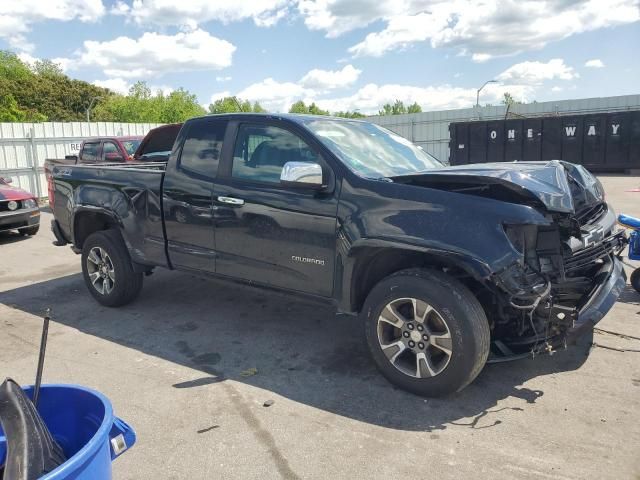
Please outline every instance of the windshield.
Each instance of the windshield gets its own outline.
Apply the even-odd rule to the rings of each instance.
[[[126,151],[129,155],[133,155],[137,149],[141,142],[141,140],[129,140],[123,141],[121,142],[124,147]]]
[[[372,123],[321,119],[311,119],[304,124],[336,155],[354,172],[364,177],[371,178],[380,178],[411,174],[443,166],[439,161],[423,150],[406,139],[390,131]]]

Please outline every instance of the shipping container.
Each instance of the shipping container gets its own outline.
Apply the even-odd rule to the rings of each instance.
[[[640,168],[640,110],[619,112],[576,115],[567,115],[484,121],[454,122],[449,125],[450,141],[450,165],[462,165],[472,163],[527,161],[563,160],[582,165],[593,171],[621,171]]]

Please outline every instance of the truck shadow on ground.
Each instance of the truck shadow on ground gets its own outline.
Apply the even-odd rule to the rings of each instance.
[[[418,431],[444,430],[452,425],[487,428],[500,424],[500,411],[532,408],[543,392],[522,386],[528,379],[578,369],[586,360],[591,342],[590,334],[582,338],[577,345],[553,356],[487,366],[474,383],[461,392],[444,399],[424,399],[394,388],[381,377],[370,360],[363,338],[362,329],[357,320],[337,317],[330,307],[306,302],[299,299],[238,285],[203,279],[180,273],[158,272],[146,280],[142,294],[135,303],[119,309],[100,307],[86,291],[81,275],[77,274],[31,285],[0,293],[0,303],[40,316],[48,306],[52,309],[54,321],[156,357],[202,371],[202,375],[185,379],[166,388],[201,388],[231,379],[265,389],[265,401],[272,392],[297,402],[360,421],[395,429]],[[497,402],[510,397],[520,399],[508,407],[497,408]]]
[[[6,231],[4,232],[0,232],[0,246],[17,242],[22,241],[27,241],[33,237],[27,236],[22,235],[16,231]]]

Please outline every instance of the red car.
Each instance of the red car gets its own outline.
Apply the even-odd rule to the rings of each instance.
[[[0,231],[17,230],[23,235],[34,235],[39,231],[40,215],[40,211],[37,200],[33,194],[19,188],[10,186],[12,179],[0,177]]]

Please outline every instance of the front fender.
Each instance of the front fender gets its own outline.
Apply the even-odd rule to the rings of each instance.
[[[552,221],[542,212],[531,206],[429,188],[359,179],[353,182],[348,181],[343,185],[338,218],[339,222],[337,249],[337,292],[341,309],[351,303],[354,273],[361,250],[369,248],[393,249],[417,253],[441,260],[443,265],[453,265],[464,270],[475,279],[484,283],[493,275],[504,270],[519,260],[522,256],[509,241],[504,228],[507,224],[549,225]],[[403,264],[398,268],[408,268]]]

